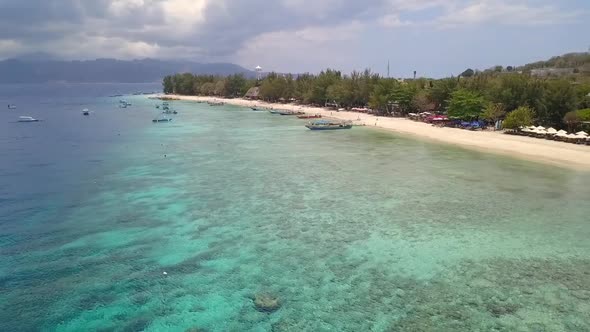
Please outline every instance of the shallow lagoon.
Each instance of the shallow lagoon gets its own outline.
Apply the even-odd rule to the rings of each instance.
[[[180,113],[172,124],[151,124],[154,102],[136,97],[133,108],[122,115],[105,100],[93,124],[87,124],[85,140],[92,148],[32,157],[11,144],[14,153],[1,156],[19,159],[2,169],[0,180],[13,190],[2,190],[0,249],[0,330],[111,331],[252,331],[585,331],[590,329],[590,180],[588,174],[415,140],[365,128],[332,132],[309,132],[300,120],[229,106],[222,108],[184,102],[171,103]],[[40,190],[38,182],[20,191],[14,181],[23,159],[39,173],[52,172],[44,181],[50,189]],[[282,308],[270,314],[255,310],[252,297],[264,292],[279,297]],[[62,137],[47,131],[44,140]],[[29,128],[28,137],[35,141],[37,133]]]

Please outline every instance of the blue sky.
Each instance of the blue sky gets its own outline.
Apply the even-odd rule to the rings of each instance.
[[[232,62],[251,68],[260,65],[265,69],[286,72],[316,72],[327,67],[348,71],[367,68],[385,74],[388,59],[391,63],[391,76],[411,76],[414,69],[422,76],[440,77],[459,73],[468,67],[483,69],[496,65],[518,65],[569,52],[587,51],[590,46],[590,0],[548,1],[544,0],[317,0],[28,0],[0,0],[0,59],[36,52],[51,53],[66,59],[92,59],[97,57],[187,59],[206,62]]]

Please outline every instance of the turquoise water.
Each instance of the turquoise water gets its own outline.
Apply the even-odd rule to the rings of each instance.
[[[84,158],[100,161],[72,172],[50,192],[41,194],[44,205],[32,211],[4,210],[0,240],[0,331],[221,331],[589,331],[590,327],[590,183],[589,174],[418,141],[365,128],[331,132],[310,132],[298,120],[231,106],[221,108],[184,102],[171,103],[180,113],[172,124],[151,124],[154,102],[135,96],[133,113],[126,113],[124,124],[133,129],[116,131],[122,136],[101,145]],[[261,292],[277,297],[282,307],[271,313],[257,311],[252,298]],[[116,110],[101,116],[104,126],[118,118]],[[2,181],[11,182],[7,169]]]

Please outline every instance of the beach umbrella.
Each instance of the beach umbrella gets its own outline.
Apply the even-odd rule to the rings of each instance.
[[[567,132],[561,131],[560,131],[554,136],[561,137],[568,137],[568,136]]]
[[[584,132],[585,131],[581,131],[575,134],[578,136],[585,137],[589,136],[588,135],[588,133]]]
[[[521,130],[524,132],[531,132],[531,129],[527,127],[525,127]]]
[[[547,134],[557,134],[558,132],[557,130],[551,127],[552,128],[547,129]]]
[[[560,132],[559,130],[557,134],[563,135],[567,134],[567,132],[563,130],[560,130]]]
[[[541,126],[540,126],[535,129],[537,129],[542,131],[546,130],[546,128]]]

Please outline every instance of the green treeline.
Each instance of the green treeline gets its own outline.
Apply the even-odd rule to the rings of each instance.
[[[346,75],[338,71],[328,69],[318,74],[286,75],[271,73],[259,82],[253,79],[248,79],[241,75],[234,75],[226,77],[183,74],[168,76],[163,80],[164,92],[170,94],[215,96],[232,98],[241,97],[252,87],[259,86],[259,99],[271,102],[284,101],[296,101],[303,104],[323,106],[327,104],[345,108],[368,106],[380,115],[404,115],[426,111],[432,111],[445,114],[458,119],[473,120],[478,119],[492,121],[508,117],[514,126],[536,124],[548,127],[563,128],[570,127],[584,121],[590,121],[590,111],[582,109],[590,109],[590,83],[576,82],[568,78],[537,78],[526,73],[506,72],[480,72],[462,76],[435,80],[422,78],[402,81],[382,77],[367,70]],[[510,113],[518,109],[520,113],[515,114],[510,118]],[[522,123],[523,119],[534,123]],[[521,116],[523,112],[531,115]]]

